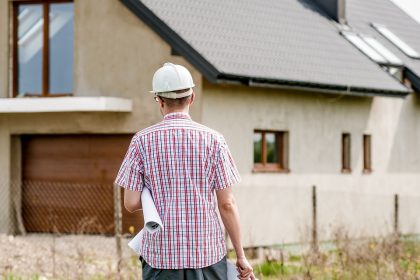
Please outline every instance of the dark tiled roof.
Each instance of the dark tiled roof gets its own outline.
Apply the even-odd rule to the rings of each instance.
[[[245,83],[270,83],[282,85],[329,89],[357,93],[397,95],[407,94],[408,90],[376,64],[362,54],[340,35],[334,22],[327,17],[309,0],[185,0],[181,1],[163,0],[121,0],[157,32],[179,53],[187,59],[211,81],[222,79],[238,79]]]
[[[349,24],[355,31],[375,36],[381,43],[401,59],[404,63],[419,80],[420,78],[420,59],[414,59],[407,56],[398,48],[392,43],[385,38],[373,28],[371,27],[371,23],[382,24],[386,26],[390,30],[420,54],[420,24],[403,11],[390,0],[347,0],[347,16]]]

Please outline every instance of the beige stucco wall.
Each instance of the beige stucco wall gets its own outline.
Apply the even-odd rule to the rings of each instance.
[[[393,207],[393,193],[401,194],[401,229],[406,233],[420,231],[420,218],[413,213],[420,213],[420,152],[418,148],[420,137],[418,126],[420,115],[419,96],[411,95],[405,99],[376,97],[372,98],[319,94],[315,93],[234,86],[219,86],[204,83],[203,122],[224,134],[242,176],[242,183],[234,188],[241,214],[245,242],[247,246],[276,244],[302,241],[310,232],[308,228],[311,223],[311,186],[317,186],[320,239],[328,239],[336,228],[343,225],[354,235],[376,235],[386,233],[392,229]],[[290,174],[268,173],[253,173],[253,129],[288,130],[290,135]],[[341,174],[341,136],[343,132],[351,133],[352,155],[352,174]],[[373,174],[362,174],[362,138],[364,133],[372,134]]]
[[[4,226],[5,221],[10,219],[9,212],[2,208],[9,209],[8,203],[10,194],[10,167],[11,161],[10,154],[17,152],[9,146],[13,135],[26,134],[70,133],[133,133],[161,120],[161,115],[151,93],[151,81],[154,71],[167,61],[183,64],[191,71],[196,85],[195,90],[197,96],[196,103],[191,112],[192,117],[197,120],[201,120],[201,109],[202,79],[201,74],[197,71],[180,56],[171,56],[171,48],[119,1],[111,0],[74,0],[75,17],[74,60],[74,96],[115,96],[133,99],[134,107],[132,113],[67,113],[0,114],[0,178],[4,178],[0,183],[0,197],[2,205],[0,217],[0,232],[7,232],[9,228]],[[0,97],[6,97],[9,93],[6,86],[8,62],[7,53],[2,50],[8,43],[9,38],[4,24],[10,22],[6,15],[8,0],[0,0],[0,78]]]
[[[2,213],[0,216],[0,232],[8,232],[10,221],[10,198],[9,193],[10,177],[9,173],[10,167],[10,159],[9,157],[10,153],[8,132],[7,132],[5,124],[0,116],[0,168],[1,172],[0,181],[0,212]],[[7,96],[8,77],[7,73],[8,65],[8,0],[0,0],[0,98]]]
[[[7,97],[8,77],[8,32],[9,28],[8,21],[8,10],[9,8],[7,0],[0,0],[0,97]]]
[[[10,230],[10,224],[12,220],[10,215],[11,211],[10,186],[10,139],[7,134],[6,127],[0,118],[0,173],[1,171],[0,180],[0,232],[4,233],[8,233]]]
[[[151,90],[151,82],[154,71],[167,61],[184,64],[191,71],[197,86],[195,89],[199,98],[201,94],[201,75],[182,58],[170,55],[171,48],[164,42],[119,1],[107,0],[92,0],[88,1],[75,1],[75,35],[75,79],[76,95],[91,96],[99,95],[128,97],[134,100],[134,113],[127,117],[127,123],[150,124],[160,119],[159,113],[156,109],[152,96],[148,91]],[[200,97],[192,114],[196,119],[200,119]]]

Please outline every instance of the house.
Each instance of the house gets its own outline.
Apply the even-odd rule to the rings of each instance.
[[[354,236],[383,234],[393,231],[394,193],[399,195],[399,230],[403,233],[420,233],[420,189],[420,153],[417,148],[420,141],[420,111],[419,92],[420,62],[416,54],[420,52],[419,25],[387,0],[363,1],[359,0],[331,1],[322,0],[236,1],[102,0],[80,1],[21,1],[0,0],[0,178],[1,231],[15,233],[24,229],[29,232],[72,232],[82,227],[84,232],[113,232],[113,179],[133,133],[162,119],[149,92],[154,71],[167,61],[184,65],[192,72],[198,97],[191,113],[193,119],[224,133],[243,179],[234,189],[240,210],[245,246],[262,246],[303,241],[308,232],[312,217],[312,185],[317,187],[317,209],[319,237],[328,240],[336,227],[343,226]],[[124,232],[129,232],[138,217],[123,213]]]

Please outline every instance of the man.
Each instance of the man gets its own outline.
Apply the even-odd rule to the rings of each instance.
[[[191,120],[188,108],[193,104],[195,97],[193,80],[188,70],[183,66],[167,63],[155,72],[153,79],[153,92],[161,113],[164,117],[162,121],[137,133],[132,140],[116,179],[116,185],[125,188],[124,197],[124,204],[127,210],[131,212],[141,209],[140,195],[144,187],[149,188],[163,223],[164,229],[152,234],[146,231],[140,251],[143,270],[143,279],[227,279],[226,247],[224,237],[216,211],[216,196],[220,215],[236,251],[239,279],[255,279],[242,247],[238,212],[230,187],[239,181],[240,177],[227,145],[222,135],[206,127]]]

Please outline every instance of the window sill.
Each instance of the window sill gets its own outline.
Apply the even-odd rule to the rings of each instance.
[[[29,98],[0,98],[0,113],[40,113],[63,112],[132,112],[133,108],[133,103],[131,99],[115,97],[106,97],[102,96],[94,97],[70,97],[55,97]]]
[[[291,170],[290,169],[272,168],[259,167],[255,167],[252,169],[252,173],[278,173],[287,174],[291,172]]]

